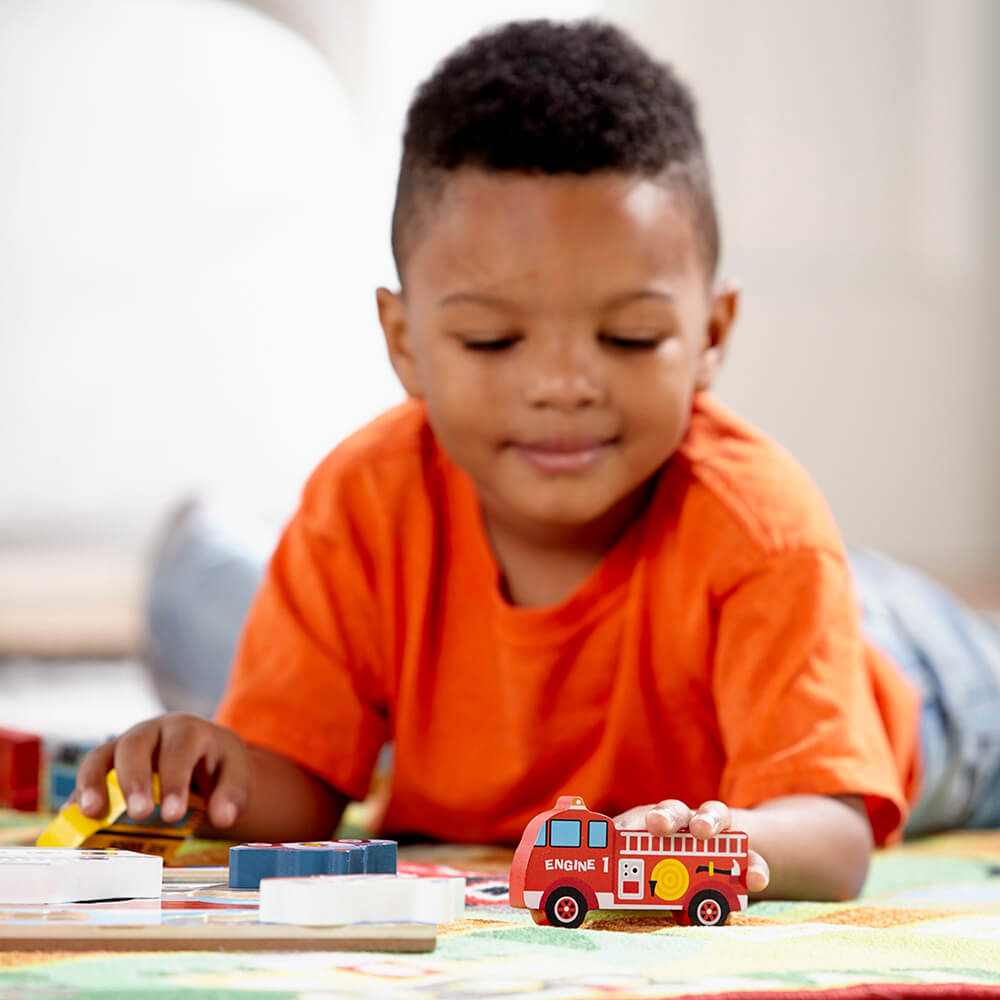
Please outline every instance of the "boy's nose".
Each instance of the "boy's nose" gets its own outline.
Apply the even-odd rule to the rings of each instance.
[[[594,405],[600,402],[603,396],[603,392],[593,376],[582,370],[555,371],[551,370],[541,370],[532,373],[525,383],[524,392],[526,401],[533,407],[550,407],[564,409],[572,409]]]
[[[588,362],[573,350],[546,351],[533,359],[523,383],[524,398],[530,406],[570,409],[595,405],[602,401],[605,392],[598,374]]]

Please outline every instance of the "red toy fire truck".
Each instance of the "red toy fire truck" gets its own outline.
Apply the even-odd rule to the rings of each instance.
[[[579,926],[589,910],[676,910],[678,922],[710,926],[724,924],[730,912],[747,908],[746,872],[748,861],[748,836],[743,832],[727,831],[707,840],[696,839],[687,829],[670,836],[653,836],[644,829],[619,830],[608,816],[588,810],[581,797],[561,796],[553,809],[539,814],[529,822],[514,855],[510,879],[510,905],[529,908],[536,922],[571,928]]]

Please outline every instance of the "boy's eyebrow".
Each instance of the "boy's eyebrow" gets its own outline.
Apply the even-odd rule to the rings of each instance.
[[[645,289],[626,293],[613,297],[605,303],[605,308],[617,308],[643,298],[655,298],[672,304],[675,300],[674,296],[666,292],[652,289]]]
[[[454,292],[438,301],[438,307],[464,303],[472,303],[507,309],[514,308],[515,304],[502,298],[482,293],[468,292]],[[614,296],[604,304],[604,308],[617,308],[643,298],[654,298],[673,303],[675,297],[664,291],[648,289],[629,292]]]
[[[483,293],[467,292],[457,292],[450,294],[439,300],[438,306],[445,306],[454,304],[471,303],[510,309],[514,304],[502,298]]]

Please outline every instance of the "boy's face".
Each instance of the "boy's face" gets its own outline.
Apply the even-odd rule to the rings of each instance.
[[[451,176],[404,265],[403,294],[378,290],[379,311],[394,366],[408,393],[425,401],[433,430],[445,451],[475,482],[487,521],[533,536],[579,536],[629,505],[680,444],[688,424],[694,392],[711,384],[736,304],[736,291],[712,292],[698,257],[688,213],[669,186],[638,176],[607,172],[582,176],[505,174],[464,167]]]

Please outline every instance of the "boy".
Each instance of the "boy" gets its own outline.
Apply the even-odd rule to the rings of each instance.
[[[409,112],[391,236],[402,291],[378,290],[378,310],[392,363],[411,400],[349,438],[318,467],[281,541],[249,616],[216,723],[176,714],[142,724],[91,754],[79,773],[79,804],[93,815],[103,806],[102,775],[116,765],[133,818],[150,813],[150,770],[160,771],[166,819],[182,814],[191,782],[211,792],[209,819],[226,836],[251,840],[305,840],[329,835],[347,799],[364,797],[379,747],[394,740],[394,771],[382,833],[512,842],[530,817],[566,793],[580,794],[594,808],[661,835],[687,825],[702,838],[734,825],[749,832],[754,849],[747,886],[777,896],[845,899],[858,892],[872,846],[897,836],[917,792],[918,698],[895,664],[861,638],[846,556],[824,504],[792,459],[708,397],[737,308],[737,292],[715,284],[719,234],[692,98],[676,79],[610,26],[528,22],[483,35],[449,58],[419,90]]]

